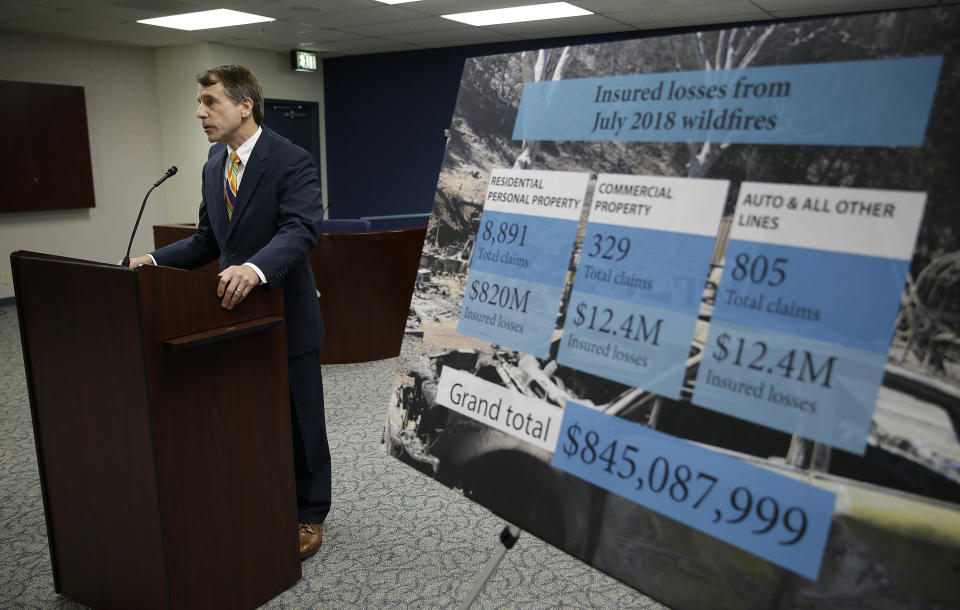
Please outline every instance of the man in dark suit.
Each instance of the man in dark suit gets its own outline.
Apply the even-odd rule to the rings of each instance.
[[[330,507],[331,491],[330,455],[326,436],[321,372],[318,351],[323,339],[323,326],[308,254],[316,242],[323,213],[318,175],[314,161],[307,152],[262,126],[264,98],[257,78],[243,66],[229,65],[210,69],[196,78],[199,85],[197,115],[212,146],[202,173],[202,195],[197,234],[131,261],[129,265],[152,264],[191,269],[218,258],[221,271],[217,294],[224,308],[231,309],[241,304],[252,289],[261,283],[284,291],[285,324],[288,358],[301,558],[315,554],[322,541],[322,524]]]

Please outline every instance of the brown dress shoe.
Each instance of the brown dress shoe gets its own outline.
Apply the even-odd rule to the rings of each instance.
[[[317,552],[322,543],[322,524],[298,523],[299,537],[299,542],[300,556],[301,560],[308,558]]]

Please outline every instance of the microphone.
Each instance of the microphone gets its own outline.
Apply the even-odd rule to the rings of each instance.
[[[147,192],[144,198],[131,235],[125,257],[124,257],[120,266],[128,267],[130,260],[129,255],[132,247],[132,243],[144,210],[148,198],[152,191],[167,179],[176,174],[178,170],[176,166],[171,166],[153,185]]]
[[[161,184],[167,179],[177,173],[178,169],[176,166],[171,166],[163,175],[163,176],[156,181],[153,186],[155,188]]]

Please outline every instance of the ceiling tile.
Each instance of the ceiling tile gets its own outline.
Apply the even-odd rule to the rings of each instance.
[[[88,6],[109,6],[111,0],[17,0],[23,3],[28,3],[34,5],[42,6],[55,9],[64,9],[71,10]]]
[[[707,7],[714,4],[723,4],[731,0],[635,0],[632,8],[621,10],[613,10],[607,11],[608,14],[628,11],[630,10],[682,6],[696,5],[702,7]]]
[[[726,15],[706,16],[698,18],[695,23],[689,18],[677,18],[658,21],[652,21],[640,26],[636,26],[641,30],[656,30],[683,27],[688,27],[695,25],[734,24],[748,22],[765,21],[771,19],[770,15],[761,11],[753,13]]]
[[[239,46],[245,46],[240,42],[245,40],[256,41],[262,41],[264,37],[258,36],[255,32],[245,35],[234,32],[231,32],[232,28],[218,28],[197,32],[202,35],[203,39],[208,42],[214,42]],[[271,45],[278,42],[270,40]]]
[[[245,0],[241,2],[230,5],[240,7],[236,9],[254,12],[258,10],[269,10],[274,17],[295,20],[314,16],[321,14],[376,8],[386,6],[374,0],[288,0],[266,4],[259,0]]]
[[[379,7],[358,10],[342,11],[330,13],[316,13],[305,20],[315,26],[335,28],[383,23],[400,20],[421,18],[422,15],[394,6],[383,5]]]
[[[429,43],[429,48],[440,48],[460,46],[467,44],[474,45],[507,42],[515,42],[522,39],[516,37],[512,37],[502,34],[497,34],[496,38],[492,37],[495,33],[489,33],[486,37],[476,40],[472,40],[468,43],[462,40],[441,41]]]
[[[275,10],[289,10],[303,12],[334,12],[348,10],[358,10],[386,6],[374,0],[275,0],[267,2],[260,0],[238,0],[232,4],[243,6],[269,6]]]
[[[25,4],[14,2],[0,2],[0,21],[15,18],[27,17],[43,13],[51,12],[53,9],[47,7]]]
[[[794,5],[784,2],[777,3],[784,8],[771,8],[767,10],[777,18],[786,18],[856,12],[861,11],[919,7],[926,6],[930,4],[922,0],[895,0],[865,1],[861,2],[856,0],[801,0]]]
[[[154,18],[171,14],[166,12],[153,10],[130,8],[112,5],[107,5],[91,3],[91,4],[79,6],[70,10],[80,13],[95,15],[126,21],[136,21],[142,19]]]
[[[128,0],[131,6],[152,6],[170,4],[171,8],[161,11],[167,14],[178,14],[216,9],[221,8],[225,8],[247,12],[258,12],[251,9],[251,4],[247,2],[238,2],[227,0]],[[256,3],[261,10],[265,6],[273,5],[273,1],[265,1]]]
[[[296,22],[307,21],[316,16],[325,12],[319,9],[311,11],[309,10],[291,10],[285,6],[279,5],[265,5],[261,3],[257,3],[249,6],[239,5],[230,5],[235,10],[252,13],[270,17],[281,20]]]
[[[71,33],[73,37],[92,40],[97,40],[109,42],[119,42],[137,39],[155,35],[155,30],[150,25],[134,23],[120,23],[104,26],[84,29]]]
[[[410,19],[379,24],[373,24],[358,26],[344,26],[339,29],[360,33],[370,36],[377,36],[394,37],[398,35],[418,33],[442,30],[453,30],[466,31],[473,27],[437,17],[428,17],[424,18]]]
[[[886,0],[754,0],[753,3],[772,13],[787,11],[797,11],[827,9],[845,9],[849,11],[858,11],[867,9],[888,8],[892,6],[920,6],[929,4],[929,1],[917,0],[910,2],[900,2],[894,3]]]
[[[638,4],[642,4],[644,0],[566,0],[571,4],[596,13],[606,13],[618,11],[629,10],[637,7]]]
[[[423,47],[412,44],[373,38],[365,38],[353,40],[328,43],[321,46],[326,50],[343,53],[354,54],[387,52],[409,50],[415,50]]]
[[[304,45],[347,40],[353,40],[366,37],[361,35],[336,29],[316,29],[314,30],[301,32],[297,34],[288,34],[280,36],[270,37],[263,37],[267,41],[286,44],[292,48]]]
[[[106,4],[111,6],[122,7],[134,10],[144,10],[166,14],[172,14],[189,12],[198,10],[199,6],[195,0],[97,0],[93,1],[83,0],[51,0],[59,2],[75,2],[78,6],[83,5],[101,5]],[[50,0],[40,0],[45,2]]]
[[[295,34],[302,31],[315,29],[312,25],[282,20],[258,23],[207,30],[211,32],[226,33],[232,37],[239,38],[266,36],[271,36],[287,34]]]
[[[198,36],[191,32],[181,31],[165,28],[166,31],[154,35],[127,41],[132,45],[157,48],[192,44],[206,41],[205,38]]]
[[[4,27],[24,31],[40,33],[64,33],[81,29],[108,25],[120,22],[120,20],[93,15],[83,14],[65,10],[57,10],[50,12],[37,14],[24,17],[6,20],[3,23]]]
[[[486,28],[471,28],[464,30],[444,30],[422,33],[390,36],[390,39],[405,42],[442,46],[469,45],[496,42],[505,42],[519,40],[517,36],[494,31]]]
[[[585,16],[487,26],[489,29],[524,37],[539,38],[563,35],[567,36],[624,31],[634,29],[631,25],[600,15]]]
[[[286,44],[273,42],[259,39],[244,38],[237,38],[220,41],[224,44],[246,48],[250,48],[276,52],[290,51],[290,47]]]
[[[692,3],[679,4],[673,2],[663,5],[642,7],[626,11],[611,13],[609,17],[625,23],[639,27],[645,27],[652,23],[669,22],[682,22],[686,24],[705,23],[714,23],[716,18],[737,15],[747,15],[762,14],[762,11],[749,1],[743,0],[733,0],[728,2]]]
[[[555,0],[422,0],[401,5],[411,10],[427,14],[436,15],[460,13],[528,5],[549,2]],[[587,10],[591,10],[588,6],[584,6]]]

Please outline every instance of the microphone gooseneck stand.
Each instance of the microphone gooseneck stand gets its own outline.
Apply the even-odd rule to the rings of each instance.
[[[129,256],[134,238],[148,198],[153,191],[157,187],[170,177],[176,174],[178,170],[176,166],[171,166],[164,174],[161,178],[157,180],[147,192],[144,198],[135,223],[128,245],[125,255],[120,266],[128,267],[130,260]]]

